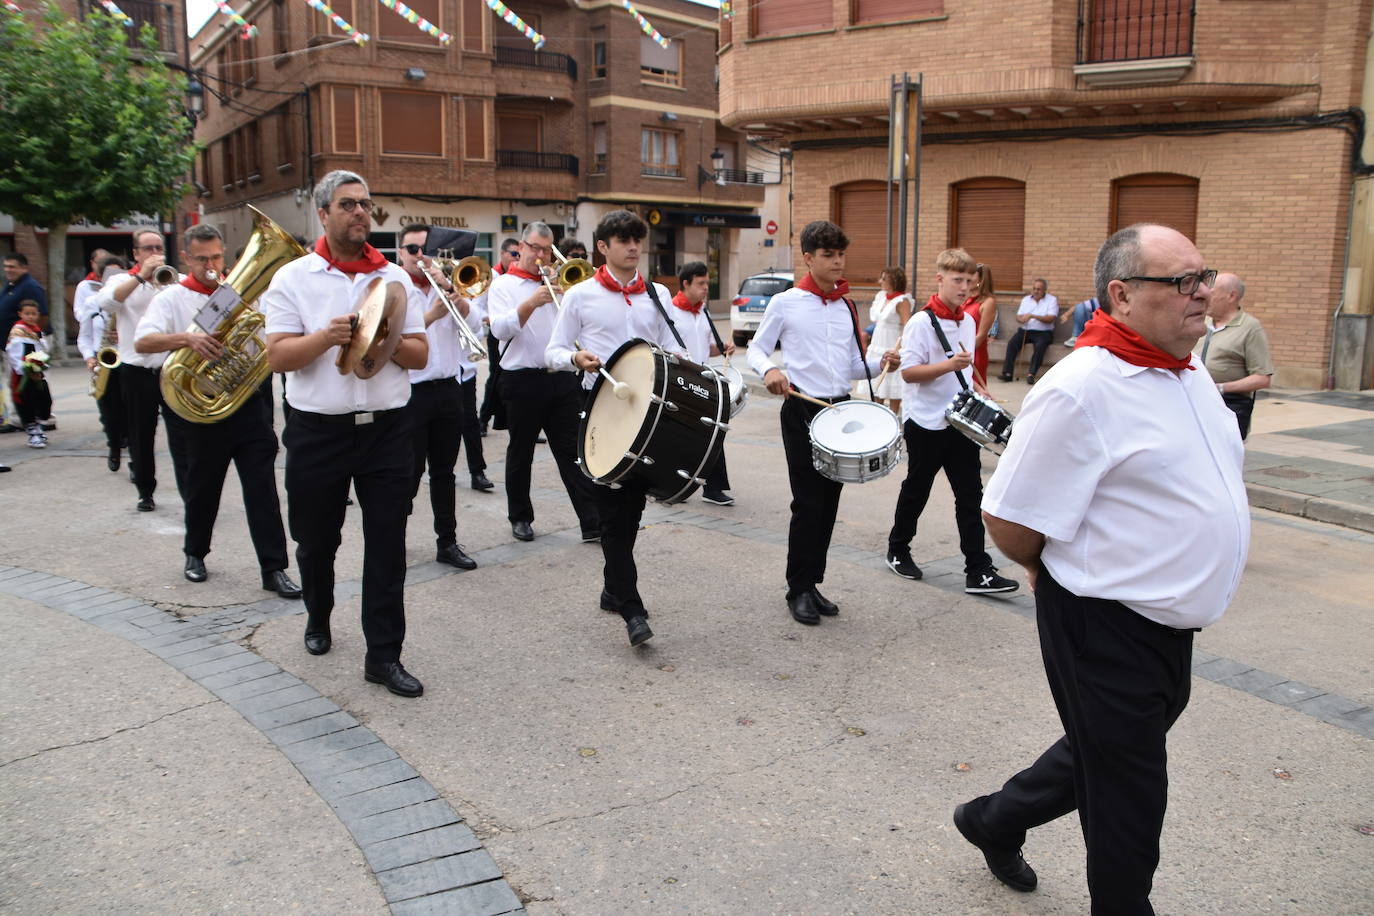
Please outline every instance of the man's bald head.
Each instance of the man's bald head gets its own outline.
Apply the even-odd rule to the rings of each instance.
[[[1215,320],[1228,321],[1240,309],[1245,292],[1245,284],[1235,273],[1221,273],[1217,277],[1208,306],[1208,315]]]

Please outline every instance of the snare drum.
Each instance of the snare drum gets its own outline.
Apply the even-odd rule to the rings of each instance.
[[[809,426],[814,468],[825,477],[844,483],[861,483],[885,476],[900,462],[902,438],[901,423],[893,412],[881,404],[869,401],[851,400],[838,403],[817,413]]]
[[[581,417],[578,462],[585,474],[599,483],[613,486],[633,475],[648,485],[648,494],[666,503],[681,502],[704,484],[705,474],[719,458],[727,428],[729,402],[725,380],[712,370],[672,354],[644,340],[634,338],[621,346],[604,364],[608,373],[631,388],[628,398],[618,399],[604,376],[598,376]]]
[[[730,418],[732,419],[739,415],[748,403],[749,391],[741,371],[731,366],[712,367],[711,369],[722,376],[727,385],[730,404]]]
[[[963,389],[955,397],[945,412],[945,416],[950,425],[981,446],[997,454],[1001,453],[1009,439],[1014,418],[1011,413],[984,396],[970,389]]]

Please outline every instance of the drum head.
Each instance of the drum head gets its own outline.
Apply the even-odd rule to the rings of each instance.
[[[599,479],[608,476],[631,449],[645,424],[651,405],[650,397],[654,392],[656,362],[651,346],[643,341],[624,348],[606,364],[606,370],[617,380],[630,386],[630,396],[624,399],[617,398],[611,385],[601,378],[598,383],[595,396],[588,409],[583,440],[584,468],[591,477]]]
[[[810,431],[811,441],[836,454],[861,455],[881,451],[900,435],[900,424],[891,410],[879,404],[868,401],[851,400],[840,403],[819,412],[812,421]]]

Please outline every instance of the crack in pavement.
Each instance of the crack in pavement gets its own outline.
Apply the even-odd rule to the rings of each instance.
[[[167,712],[144,722],[119,728],[108,734],[44,748],[29,754],[0,763],[1,768],[55,751],[102,742],[121,734],[142,729],[175,715],[208,706],[220,702],[216,697],[211,699]]]

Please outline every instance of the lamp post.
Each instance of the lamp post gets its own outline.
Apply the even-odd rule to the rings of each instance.
[[[709,157],[713,167],[710,172],[698,165],[698,188],[708,181],[713,181],[719,186],[725,186],[727,182],[723,173],[723,164],[726,157],[719,148],[714,148]]]
[[[204,87],[194,74],[189,77],[186,89],[186,114],[194,125],[204,113]]]

